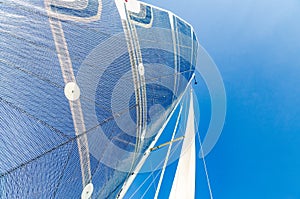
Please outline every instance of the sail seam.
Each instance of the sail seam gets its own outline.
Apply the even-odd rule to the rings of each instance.
[[[46,9],[49,16],[49,22],[53,37],[61,69],[64,81],[66,85],[70,82],[75,82],[76,81],[73,70],[72,63],[69,53],[67,44],[65,38],[64,33],[60,19],[53,18],[50,14],[51,10],[49,3],[47,0],[45,2]],[[80,162],[82,178],[82,182],[83,188],[91,181],[91,173],[90,162],[89,149],[88,142],[86,134],[83,134],[83,136],[77,139],[78,150]],[[84,121],[81,105],[80,99],[78,99],[73,101],[69,99],[69,104],[72,115],[75,133],[75,135],[80,135],[86,131]]]

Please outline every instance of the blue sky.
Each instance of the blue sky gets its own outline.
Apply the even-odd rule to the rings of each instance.
[[[215,198],[230,199],[266,198],[275,199],[293,199],[300,198],[300,90],[300,27],[299,23],[300,17],[300,1],[296,0],[279,1],[275,0],[245,0],[241,1],[235,0],[212,0],[164,1],[152,0],[146,2],[171,10],[192,24],[202,45],[208,52],[218,67],[223,78],[227,96],[227,115],[223,132],[217,144],[211,153],[206,157],[213,194]],[[208,93],[203,92],[203,96],[198,96],[202,101],[201,116],[204,130],[209,120],[210,114]],[[208,191],[203,173],[199,167],[197,177],[200,181],[197,185],[197,198],[208,198]]]

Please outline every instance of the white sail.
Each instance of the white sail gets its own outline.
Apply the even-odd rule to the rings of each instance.
[[[193,96],[191,90],[190,103],[189,112],[186,131],[185,133],[185,137],[182,148],[182,154],[179,160],[177,168],[172,187],[169,199],[179,199],[183,198],[190,199],[194,198],[195,190],[195,163],[196,165],[195,158],[195,136],[194,113]]]

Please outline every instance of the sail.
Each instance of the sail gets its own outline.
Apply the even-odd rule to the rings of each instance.
[[[112,0],[41,0],[37,1],[25,0],[8,0],[0,2],[0,71],[0,198],[116,198],[129,183],[132,173],[138,172],[138,167],[143,161],[144,154],[153,146],[172,116],[193,77],[196,61],[197,39],[191,26],[182,19],[167,11],[138,1]]]
[[[182,148],[182,154],[180,157],[177,168],[170,195],[169,199],[176,199],[185,198],[190,199],[194,198],[195,190],[196,162],[195,139],[195,127],[194,120],[195,122],[194,110],[194,106],[192,92],[191,90],[190,104],[186,130],[185,137]]]

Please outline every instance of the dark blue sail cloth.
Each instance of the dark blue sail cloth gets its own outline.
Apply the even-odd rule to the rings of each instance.
[[[150,6],[141,4],[139,12],[130,11],[124,2],[127,17],[122,19],[114,1],[106,0],[67,1],[53,0],[38,1],[20,0],[9,1],[0,1],[0,148],[0,198],[80,198],[84,187],[90,182],[95,187],[91,198],[115,198],[133,169],[168,117],[185,90],[193,74],[196,62],[197,41],[190,25],[167,12]],[[66,85],[71,82],[80,88],[79,98],[74,99],[67,94]]]

